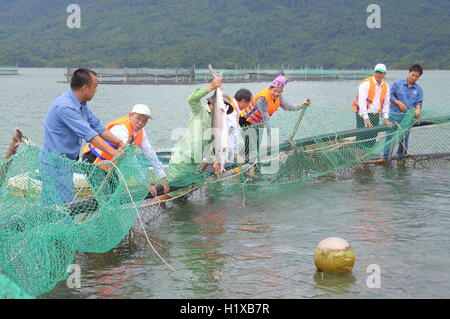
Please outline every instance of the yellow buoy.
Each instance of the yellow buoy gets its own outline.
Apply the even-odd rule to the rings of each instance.
[[[318,245],[315,251],[314,256],[314,261],[318,271],[321,272],[325,272],[337,274],[342,274],[348,272],[352,270],[355,262],[355,254],[350,244],[345,240],[341,238],[337,237],[329,237],[329,238],[322,240]]]

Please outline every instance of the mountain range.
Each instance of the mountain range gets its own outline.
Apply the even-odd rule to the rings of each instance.
[[[384,63],[390,68],[406,68],[417,61],[429,69],[450,69],[450,0],[404,0],[376,1],[379,9],[378,16],[367,8],[375,1],[355,0],[177,0],[69,0],[0,0],[0,65],[17,65],[21,67],[102,67],[115,68],[130,67],[173,68],[206,67],[208,63],[224,68],[284,68],[314,67],[355,69],[372,67],[377,63]],[[80,7],[80,28],[69,28],[67,22],[74,13],[66,9],[71,3]],[[373,22],[374,16],[380,28],[368,28],[368,19]]]

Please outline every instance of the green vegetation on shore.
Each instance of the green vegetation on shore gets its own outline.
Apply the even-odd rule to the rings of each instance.
[[[389,68],[406,68],[415,62],[422,63],[427,69],[450,69],[450,2],[446,0],[436,0],[429,2],[415,0],[377,1],[381,8],[381,29],[369,29],[365,23],[370,14],[366,10],[371,1],[351,0],[338,1],[330,0],[280,0],[276,1],[262,0],[255,1],[235,0],[137,0],[125,2],[118,0],[79,0],[75,1],[81,8],[81,29],[69,29],[66,24],[68,5],[75,2],[49,0],[0,0],[0,64],[28,67],[64,67],[68,66],[111,67],[187,68],[192,66],[203,67],[210,63],[222,68],[276,68],[284,67],[299,68],[305,65],[313,67],[358,69],[372,67],[374,63],[386,63]]]

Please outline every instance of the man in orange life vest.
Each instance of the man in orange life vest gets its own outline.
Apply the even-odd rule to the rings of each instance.
[[[363,80],[359,86],[357,95],[353,102],[352,107],[356,117],[356,128],[360,128],[378,126],[380,115],[382,114],[384,122],[390,129],[393,125],[389,120],[389,110],[390,92],[389,87],[385,80],[386,72],[387,70],[385,64],[377,64],[374,69],[374,75]],[[370,149],[375,145],[377,133],[368,132],[356,135],[356,142],[357,149]],[[357,158],[362,156],[361,152],[357,150]]]
[[[252,103],[241,111],[241,116],[239,121],[241,126],[244,127],[251,125],[264,124],[267,129],[268,136],[270,136],[270,145],[273,146],[274,142],[271,136],[271,128],[269,121],[270,118],[280,107],[287,111],[293,111],[298,110],[305,105],[307,106],[312,105],[310,99],[306,99],[303,103],[295,105],[291,105],[284,100],[282,93],[286,85],[290,81],[285,77],[279,74],[271,84],[271,85],[260,92],[253,97],[253,103]],[[245,138],[245,145],[246,161],[248,161],[249,145],[250,144],[248,135]],[[259,130],[256,128],[257,144],[257,149],[259,149],[260,137]]]
[[[107,128],[117,137],[123,142],[126,143],[133,135],[135,145],[142,149],[144,156],[150,160],[157,176],[161,179],[165,179],[167,175],[164,170],[162,164],[158,158],[156,153],[151,146],[149,142],[144,128],[151,116],[149,107],[143,104],[136,104],[128,115],[117,120],[111,122],[107,124]],[[85,161],[101,165],[102,160],[109,160],[113,159],[110,155],[97,149],[88,142],[83,151],[83,161]],[[152,185],[150,191],[153,196],[156,196],[156,187]],[[164,193],[169,192],[169,186],[163,183]],[[115,144],[110,146],[116,148]]]

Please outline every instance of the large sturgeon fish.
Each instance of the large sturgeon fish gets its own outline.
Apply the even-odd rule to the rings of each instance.
[[[212,113],[212,132],[211,141],[213,149],[213,153],[218,164],[220,168],[219,177],[225,170],[225,164],[228,153],[228,137],[227,114],[228,107],[225,104],[223,98],[223,89],[224,88],[220,87],[215,90],[214,94],[211,99],[214,106]],[[212,69],[211,65],[208,65],[208,68],[212,76],[214,77],[223,78],[223,72],[219,73]]]

